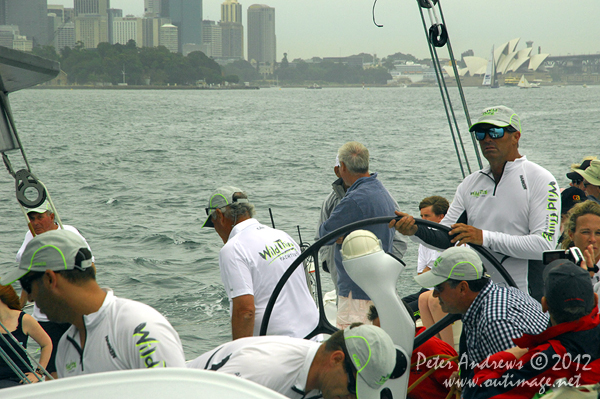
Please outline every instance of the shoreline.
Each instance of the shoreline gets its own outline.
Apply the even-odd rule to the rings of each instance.
[[[83,85],[37,85],[29,89],[48,90],[207,90],[211,91],[230,90],[248,90],[297,89],[301,88],[308,89],[309,87],[305,85],[295,85],[274,87],[266,86],[237,86],[215,87],[181,86],[175,86],[131,85],[123,86],[117,85],[105,86]],[[340,85],[327,85],[321,86],[322,89],[333,88],[383,88],[398,89],[432,87],[437,87],[437,84],[424,84],[420,83],[410,84],[405,86],[399,85],[380,85],[374,84],[364,85],[360,84]],[[599,86],[600,82],[589,83],[581,82],[574,83],[564,82],[548,82],[541,85],[541,87],[590,86]],[[445,82],[448,87],[456,87],[456,83],[454,80]],[[481,85],[464,84],[463,82],[462,87],[485,87]],[[501,85],[500,88],[505,88],[518,87],[513,85]]]

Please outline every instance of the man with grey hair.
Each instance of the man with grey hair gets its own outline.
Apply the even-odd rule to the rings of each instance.
[[[259,335],[264,312],[272,292],[283,274],[301,253],[299,246],[287,233],[261,224],[254,217],[254,207],[249,201],[247,194],[240,189],[229,185],[216,190],[209,199],[206,211],[208,216],[203,227],[213,227],[223,241],[224,245],[219,254],[219,262],[221,277],[229,300],[233,339]],[[304,271],[300,266],[292,274],[282,290],[273,309],[267,331],[267,335],[282,335],[303,338],[312,332],[318,323],[318,311],[309,291]]]
[[[335,208],[327,220],[323,222],[319,228],[319,236],[322,237],[339,228],[351,223],[370,218],[385,216],[394,216],[394,211],[398,209],[398,205],[388,191],[378,179],[376,173],[369,173],[369,151],[363,144],[356,142],[348,142],[341,147],[338,152],[339,164],[339,172],[344,184],[348,188],[344,197]],[[372,302],[365,292],[349,277],[343,266],[340,250],[343,237],[339,237],[335,244],[335,263],[338,274],[338,301],[337,324],[338,328],[344,328],[355,322],[369,323],[367,313]],[[388,253],[392,252],[396,257],[401,257],[406,249],[406,244],[399,236],[398,241],[394,241],[395,231],[384,224],[378,224],[364,227],[375,234],[381,240],[384,251]]]

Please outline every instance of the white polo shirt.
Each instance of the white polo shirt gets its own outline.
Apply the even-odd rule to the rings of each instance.
[[[318,396],[320,391],[314,390],[309,393],[305,393],[305,389],[309,370],[320,344],[313,341],[281,336],[263,336],[242,338],[222,345],[213,350],[202,355],[187,364],[187,368],[205,369],[235,375],[259,384],[293,399],[309,398]]]
[[[234,226],[227,242],[220,251],[219,262],[222,281],[230,301],[230,316],[232,311],[232,299],[244,295],[253,295],[255,308],[254,336],[258,336],[266,306],[275,287],[283,274],[300,254],[299,246],[288,234],[261,224],[255,219],[251,218]],[[279,295],[270,318],[267,333],[269,335],[283,335],[302,338],[309,334],[318,324],[318,310],[309,292],[303,267],[299,266],[289,279]]]
[[[441,252],[427,247],[422,244],[419,244],[418,255],[417,269],[417,273],[422,273],[425,268],[428,267],[431,269],[435,261],[441,254]]]
[[[79,330],[73,324],[62,337],[58,345],[56,357],[56,367],[59,378],[109,371],[163,367],[185,367],[185,359],[179,336],[167,320],[157,311],[151,307],[139,302],[114,296],[112,290],[106,290],[107,294],[101,307],[97,312],[84,316],[86,335],[85,347],[81,349]]]

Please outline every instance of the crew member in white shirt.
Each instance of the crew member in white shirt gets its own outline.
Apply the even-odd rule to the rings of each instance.
[[[361,325],[357,323],[343,330],[339,330],[323,343],[289,337],[277,336],[249,337],[226,343],[188,363],[187,368],[205,369],[237,376],[255,382],[292,399],[317,398],[331,399],[336,398],[379,398],[382,385],[390,378],[396,364],[396,350],[390,336],[382,329],[372,325]]]
[[[259,335],[261,325],[265,309],[277,283],[288,268],[301,253],[299,246],[287,233],[261,224],[254,217],[254,207],[249,201],[245,192],[235,187],[227,186],[218,189],[210,196],[206,210],[208,216],[203,227],[213,227],[223,241],[224,245],[219,254],[219,263],[222,281],[229,299],[233,339]],[[318,310],[309,292],[305,274],[301,265],[295,271],[284,286],[275,304],[268,324],[267,335],[283,335],[302,338],[310,334],[318,324]]]
[[[178,334],[161,314],[147,305],[134,301],[116,297],[111,290],[101,288],[96,281],[91,252],[82,238],[73,232],[58,228],[39,235],[32,239],[25,249],[19,266],[0,277],[0,284],[7,285],[19,280],[24,289],[51,321],[73,324],[59,341],[56,358],[56,365],[59,378],[99,372],[143,368],[174,367],[185,367],[184,354]]]
[[[55,379],[57,376],[55,364],[56,353],[59,341],[63,334],[71,326],[67,323],[56,323],[49,320],[46,315],[41,312],[38,306],[34,302],[32,317],[37,321],[50,337],[53,345],[51,356],[46,369]],[[59,228],[55,221],[55,215],[48,201],[39,207],[29,209],[27,214],[33,231],[36,235],[55,230]],[[16,262],[19,263],[27,245],[34,237],[30,229],[25,234],[24,240],[16,256]],[[72,232],[78,235],[85,241],[89,250],[89,245],[85,239],[75,227],[68,225],[63,225],[64,229]],[[22,289],[20,299],[22,307],[28,302],[28,294]],[[94,262],[93,256],[91,261]]]

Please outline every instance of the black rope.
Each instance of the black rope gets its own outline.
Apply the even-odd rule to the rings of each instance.
[[[374,0],[372,11],[372,16],[374,25],[380,28],[384,26],[383,25],[376,22],[375,15],[375,8],[377,1],[378,0]]]

